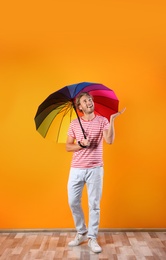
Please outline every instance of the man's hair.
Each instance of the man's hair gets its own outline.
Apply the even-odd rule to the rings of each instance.
[[[75,103],[76,108],[79,109],[80,101],[81,97],[83,96],[87,96],[91,98],[92,98],[93,101],[93,96],[87,92],[81,92],[81,94],[80,92],[76,98]]]

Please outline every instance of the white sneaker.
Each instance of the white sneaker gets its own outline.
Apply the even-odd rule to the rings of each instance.
[[[90,239],[89,238],[88,245],[94,253],[99,253],[103,250],[102,249],[98,244],[96,239],[94,238]]]
[[[77,246],[81,244],[83,242],[87,240],[87,233],[83,235],[78,233],[77,233],[74,239],[75,240],[70,241],[68,244],[68,246]]]

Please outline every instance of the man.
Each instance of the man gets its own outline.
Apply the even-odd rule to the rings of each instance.
[[[76,106],[84,115],[80,118],[86,137],[85,139],[81,128],[78,119],[73,120],[70,125],[66,145],[66,150],[69,152],[73,152],[73,156],[71,166],[68,183],[68,198],[77,232],[75,239],[67,244],[70,246],[77,246],[88,239],[88,244],[93,252],[98,253],[102,251],[96,240],[98,232],[100,213],[100,201],[102,193],[103,171],[103,161],[102,157],[103,149],[103,139],[109,144],[113,143],[115,135],[114,126],[114,119],[123,112],[125,109],[115,114],[111,115],[110,122],[104,117],[95,115],[93,98],[88,92],[81,92],[76,99]],[[89,212],[89,221],[88,230],[85,224],[83,210],[82,212],[81,201],[82,191],[85,184],[87,185]]]

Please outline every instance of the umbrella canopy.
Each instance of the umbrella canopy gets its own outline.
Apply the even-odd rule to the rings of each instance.
[[[94,100],[95,108],[94,113],[106,117],[109,121],[111,114],[118,112],[118,106],[119,102],[114,92],[114,91],[103,85],[99,83],[80,82],[80,83],[66,86],[48,96],[40,105],[35,116],[36,129],[44,138],[47,136],[53,138],[56,142],[61,143],[66,142],[67,135],[67,131],[70,123],[73,119],[80,116],[80,112],[76,110],[74,103],[76,98],[79,93],[83,92],[87,92],[93,96]],[[82,127],[80,122],[81,129]]]

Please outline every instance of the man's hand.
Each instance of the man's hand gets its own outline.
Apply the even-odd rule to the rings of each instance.
[[[122,110],[116,113],[111,115],[110,120],[113,119],[114,119],[118,116],[122,114],[126,109],[127,108],[123,108]]]
[[[90,142],[88,136],[87,138],[82,140],[81,143],[83,145],[89,147],[90,146]]]

